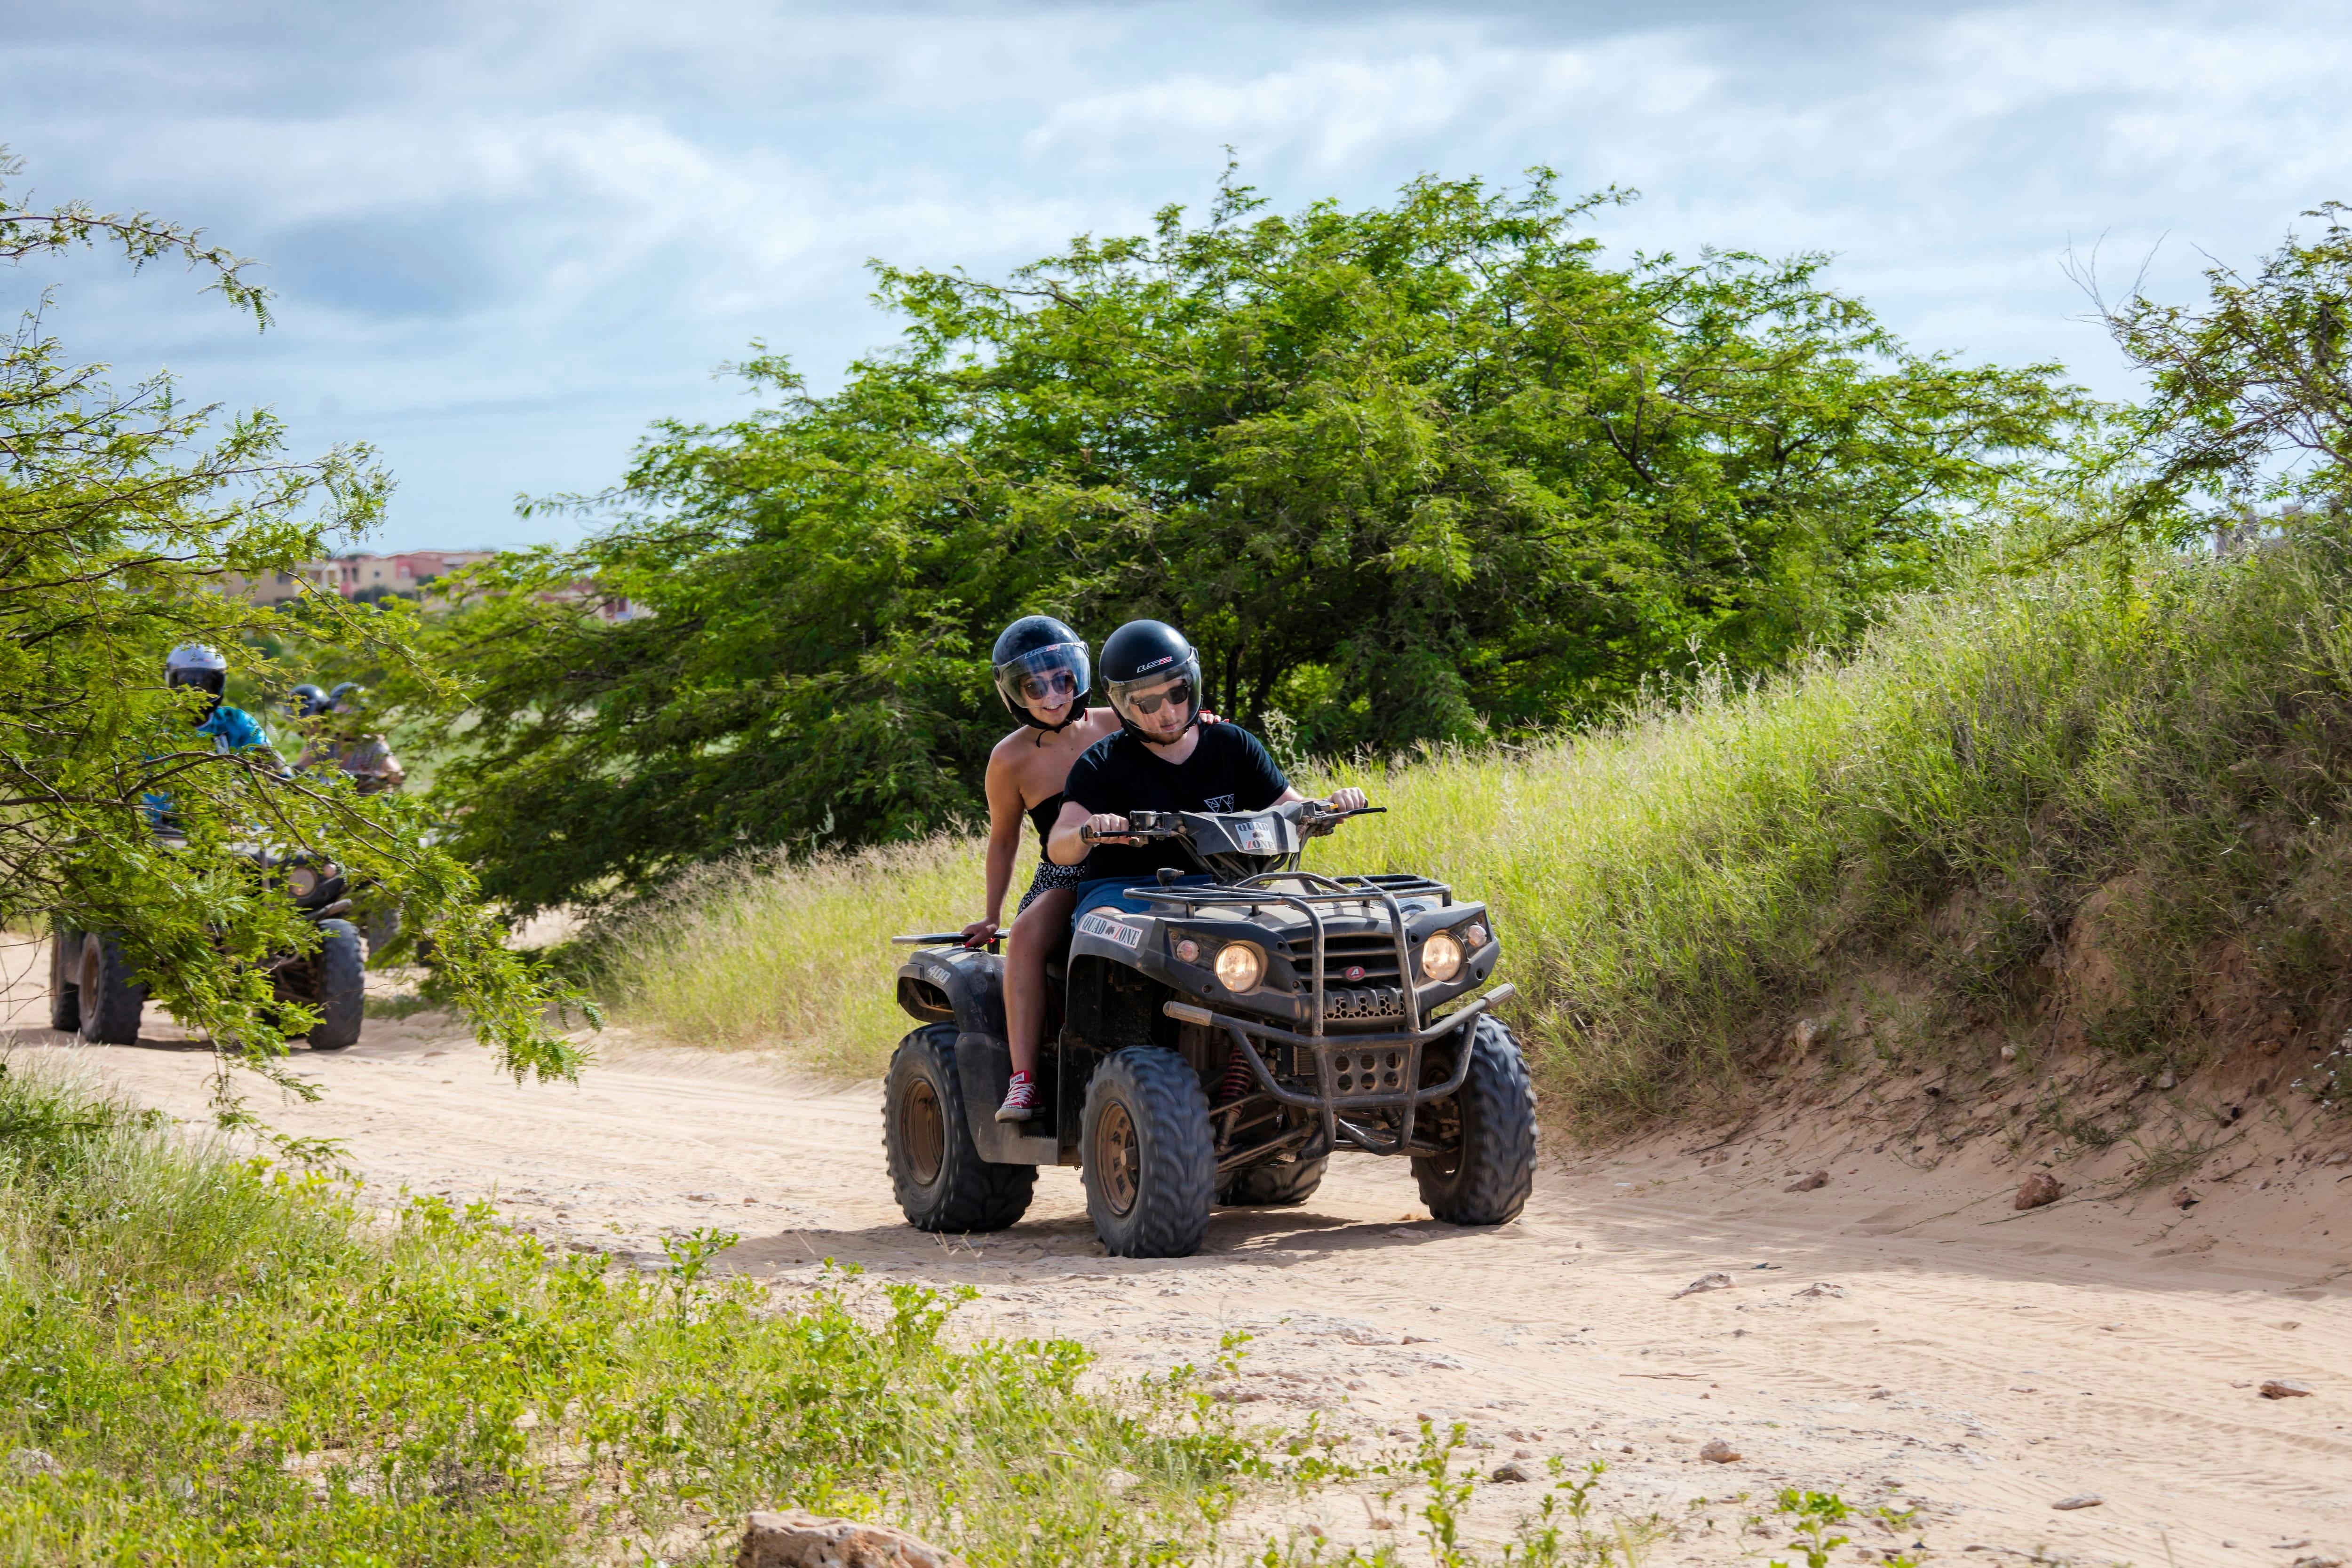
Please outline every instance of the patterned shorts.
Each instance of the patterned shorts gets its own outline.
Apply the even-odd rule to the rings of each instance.
[[[1082,866],[1064,866],[1041,859],[1032,883],[1017,906],[1016,916],[1045,892],[1066,888],[1074,888],[1087,880]]]

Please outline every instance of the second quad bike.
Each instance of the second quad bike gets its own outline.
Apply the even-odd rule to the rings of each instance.
[[[352,905],[341,868],[302,852],[280,853],[257,844],[245,852],[261,876],[280,890],[320,931],[320,942],[310,952],[277,955],[267,963],[277,1000],[305,1003],[317,1010],[320,1020],[306,1036],[312,1050],[339,1051],[357,1043],[363,1020],[365,976],[361,937],[346,915]],[[50,1026],[92,1043],[135,1044],[148,989],[133,970],[118,938],[110,933],[79,930],[61,922],[53,928],[48,996]],[[168,847],[175,841],[164,835],[158,841]]]
[[[1127,891],[1147,911],[1089,910],[1064,954],[1053,961],[1038,1118],[1025,1124],[993,1120],[1011,1077],[999,958],[951,933],[894,939],[919,949],[898,968],[898,1001],[920,1025],[897,1047],[886,1083],[886,1150],[897,1198],[910,1224],[937,1232],[1002,1230],[1024,1214],[1039,1165],[1078,1166],[1096,1233],[1112,1256],[1187,1256],[1200,1246],[1214,1207],[1304,1203],[1339,1149],[1410,1159],[1423,1200],[1435,1218],[1462,1225],[1500,1225],[1519,1214],[1530,1193],[1538,1138],[1534,1098],[1517,1044],[1494,1009],[1514,992],[1507,983],[1482,990],[1501,946],[1483,904],[1456,902],[1447,886],[1417,875],[1326,876],[1298,868],[1305,840],[1349,815],[1307,800],[1257,812],[1135,812],[1129,837],[1176,841],[1211,880],[1186,883],[1172,871]]]

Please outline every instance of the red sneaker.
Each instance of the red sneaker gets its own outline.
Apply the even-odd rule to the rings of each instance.
[[[1041,1108],[1036,1082],[1028,1072],[1015,1071],[1012,1077],[1005,1099],[994,1114],[998,1122],[1024,1122],[1037,1114]]]

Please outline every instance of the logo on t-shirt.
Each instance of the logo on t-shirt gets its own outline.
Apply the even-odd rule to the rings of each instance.
[[[1237,797],[1234,793],[1204,798],[1204,810],[1211,812],[1222,812],[1233,810]]]

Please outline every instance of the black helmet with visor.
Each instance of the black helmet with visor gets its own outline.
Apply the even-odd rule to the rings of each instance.
[[[1091,666],[1087,643],[1067,625],[1048,616],[1032,615],[1014,622],[998,636],[991,654],[995,684],[1007,707],[1024,725],[1056,734],[1085,716],[1085,700],[1092,686]],[[1051,705],[1058,700],[1068,705],[1065,719],[1049,725],[1033,713],[1031,704]]]
[[[1202,671],[1197,653],[1183,635],[1172,627],[1156,621],[1136,621],[1121,626],[1105,643],[1103,671],[1109,701],[1125,729],[1150,742],[1167,744],[1172,738],[1140,726],[1137,716],[1158,712],[1165,702],[1181,702],[1190,708],[1185,730],[1200,721]]]

